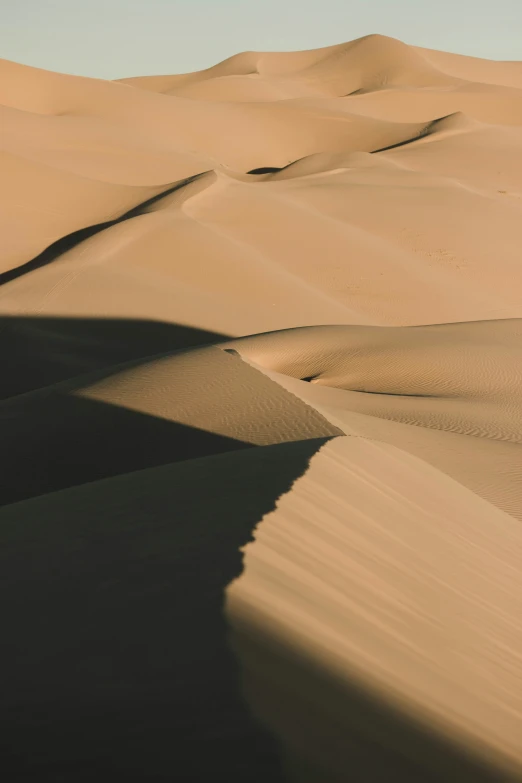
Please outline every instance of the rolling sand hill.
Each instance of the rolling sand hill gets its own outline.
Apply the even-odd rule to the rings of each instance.
[[[92,780],[326,783],[409,781],[489,783],[522,780],[522,62],[493,62],[417,48],[380,35],[308,52],[239,54],[203,72],[108,81],[68,76],[0,60],[1,160],[0,347],[2,648],[1,755],[7,783]]]

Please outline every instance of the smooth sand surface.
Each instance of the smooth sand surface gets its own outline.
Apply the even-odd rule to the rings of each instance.
[[[306,52],[238,54],[202,72],[107,81],[68,76],[0,60],[1,183],[0,314],[0,513],[2,621],[1,751],[8,782],[105,780],[324,783],[407,781],[490,783],[522,780],[522,219],[522,63],[489,61],[418,48],[381,36]]]

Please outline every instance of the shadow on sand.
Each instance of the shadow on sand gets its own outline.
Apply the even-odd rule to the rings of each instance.
[[[522,772],[511,771],[481,757],[481,748],[466,747],[426,726],[366,688],[353,673],[342,677],[322,666],[308,656],[305,649],[290,646],[287,640],[277,639],[250,617],[232,617],[231,643],[241,664],[243,691],[253,712],[279,741],[287,780],[300,783],[421,783],[521,783]]]
[[[276,742],[253,720],[241,696],[237,665],[230,648],[223,605],[226,586],[242,572],[241,548],[250,540],[256,524],[307,467],[310,458],[325,440],[317,440],[255,448],[135,473],[36,498],[0,509],[2,653],[0,727],[3,762],[10,783],[21,781],[206,781],[248,783],[282,780]]]
[[[53,484],[83,484],[0,508],[0,614],[2,621],[0,684],[0,737],[3,779],[11,783],[90,783],[98,781],[260,783],[296,780],[300,783],[380,783],[386,781],[486,783],[521,779],[495,770],[366,693],[354,682],[342,681],[308,661],[304,651],[292,649],[247,620],[226,622],[224,601],[226,588],[243,571],[242,547],[251,540],[256,525],[307,468],[310,460],[328,437],[259,447],[93,400],[70,397],[63,400],[62,416],[83,421],[90,435],[81,458],[56,464],[45,445],[54,443],[43,421],[42,469],[34,476],[3,470],[4,490],[10,497],[53,490]],[[23,318],[18,332],[38,367],[38,344],[55,353],[53,372],[69,372],[75,361],[102,364],[125,352],[157,350],[209,336],[153,324],[47,320],[45,327]],[[32,426],[28,418],[11,448],[24,449],[24,435]],[[31,368],[15,358],[25,384]],[[9,399],[0,405],[7,421],[13,413]],[[75,453],[74,435],[61,453]],[[245,699],[236,656],[242,664]],[[146,464],[160,467],[128,473]],[[45,373],[45,350],[39,372]],[[109,470],[113,477],[96,481]]]
[[[111,319],[54,317],[16,317],[0,316],[0,359],[2,370],[0,377],[0,400],[59,382],[69,378],[124,362],[149,357],[155,354],[219,342],[228,338],[224,335],[183,325],[140,319]]]

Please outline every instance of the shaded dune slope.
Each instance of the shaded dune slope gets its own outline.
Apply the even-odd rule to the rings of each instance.
[[[131,780],[184,780],[283,781],[277,743],[253,718],[242,698],[237,664],[227,642],[228,629],[223,612],[224,588],[242,569],[241,547],[250,540],[254,526],[304,469],[324,440],[303,442],[260,447],[167,466],[89,484],[6,507],[0,511],[2,566],[2,613],[4,624],[2,687],[2,759],[9,780]],[[201,476],[205,476],[205,491],[201,492]]]

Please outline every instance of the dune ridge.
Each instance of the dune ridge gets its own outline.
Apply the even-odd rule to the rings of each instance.
[[[520,573],[522,502],[522,62],[494,62],[415,47],[385,36],[372,35],[335,46],[302,52],[243,52],[201,72],[105,80],[68,76],[0,60],[1,151],[0,372],[0,531],[3,587],[2,755],[9,782],[98,780],[334,783],[389,780],[486,783],[522,780],[522,587]]]

